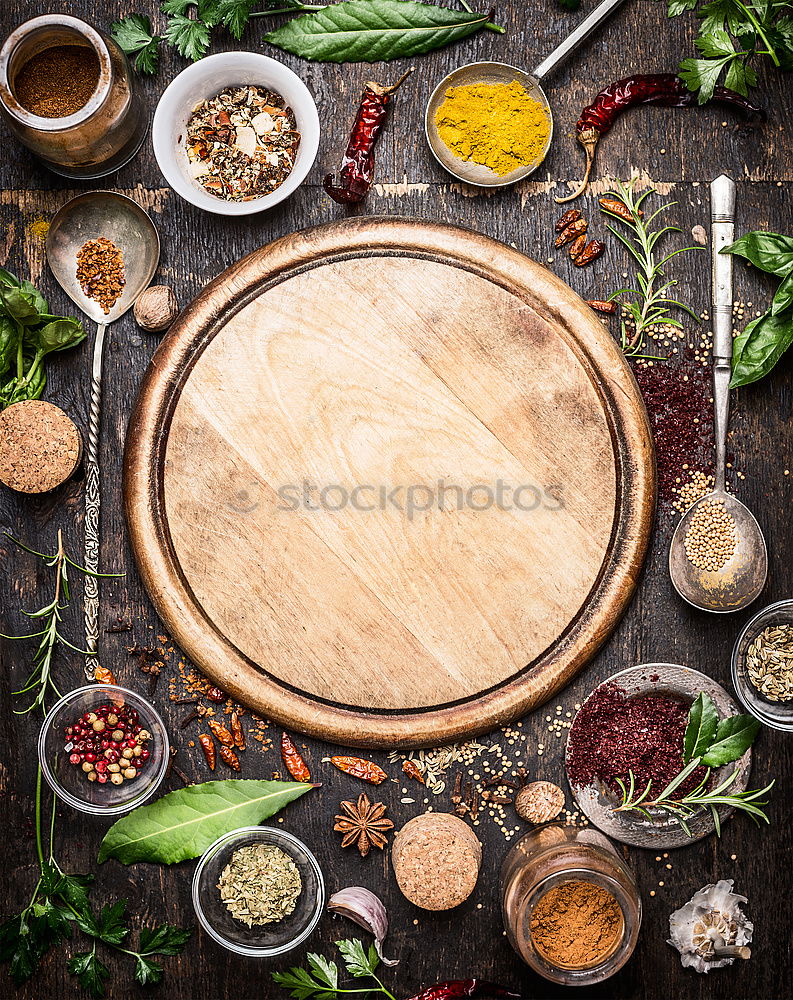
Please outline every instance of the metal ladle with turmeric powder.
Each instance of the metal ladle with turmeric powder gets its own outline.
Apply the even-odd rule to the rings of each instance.
[[[603,0],[591,13],[531,74],[511,65],[490,61],[468,64],[452,72],[437,85],[428,102],[425,117],[425,132],[430,149],[444,168],[460,180],[482,187],[498,187],[513,184],[531,174],[543,161],[550,147],[553,133],[553,118],[541,81],[613,11],[625,0]]]

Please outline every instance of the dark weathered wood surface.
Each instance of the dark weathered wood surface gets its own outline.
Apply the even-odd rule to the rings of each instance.
[[[788,957],[793,930],[791,833],[788,791],[793,772],[790,736],[765,730],[757,742],[754,779],[778,778],[769,827],[759,830],[742,817],[729,822],[722,836],[670,854],[671,871],[655,861],[655,852],[629,850],[644,895],[645,919],[637,952],[619,976],[583,995],[625,998],[783,997],[789,993]],[[531,68],[577,20],[549,0],[527,4],[509,0],[499,9],[506,36],[486,34],[416,61],[417,72],[402,94],[379,151],[378,185],[360,211],[456,221],[516,246],[542,261],[548,256],[549,230],[558,212],[550,197],[555,181],[578,178],[582,162],[570,134],[579,109],[601,85],[633,71],[669,71],[692,50],[693,23],[684,18],[667,24],[662,4],[644,0],[630,3],[547,82],[559,130],[551,155],[533,180],[513,189],[478,196],[452,183],[428,153],[421,133],[423,104],[441,74],[466,61],[493,57]],[[625,117],[602,144],[597,173],[626,177],[633,170],[679,201],[673,219],[688,233],[694,224],[707,224],[707,182],[724,169],[738,180],[738,231],[767,228],[790,231],[790,185],[793,163],[788,136],[793,91],[787,78],[763,75],[761,95],[771,114],[765,130],[740,127],[740,116],[721,109],[670,112],[650,108]],[[341,851],[331,827],[338,800],[358,792],[358,786],[319,763],[331,748],[310,743],[310,756],[325,786],[287,809],[284,824],[303,835],[324,866],[329,891],[360,882],[380,892],[389,905],[392,924],[388,950],[402,959],[385,977],[397,997],[408,996],[437,979],[477,974],[518,986],[531,998],[566,995],[533,975],[515,958],[502,934],[497,879],[505,842],[494,826],[479,826],[486,854],[479,885],[469,903],[438,917],[414,910],[401,899],[384,854],[365,860]],[[173,285],[183,303],[231,261],[279,235],[344,215],[319,189],[322,175],[337,165],[362,83],[370,77],[390,81],[403,66],[319,66],[286,57],[316,95],[324,128],[318,160],[304,187],[272,213],[236,221],[200,214],[166,189],[147,143],[139,157],[102,185],[126,191],[151,210],[164,238],[159,280]],[[661,510],[642,584],[625,619],[595,661],[558,700],[567,710],[610,673],[634,663],[653,660],[689,663],[729,685],[729,656],[737,632],[753,611],[722,618],[694,612],[675,597],[666,573],[666,553],[673,517]],[[159,627],[134,569],[126,539],[120,492],[121,455],[130,402],[157,341],[126,317],[112,328],[106,357],[103,435],[103,568],[127,574],[103,585],[102,621],[129,614],[134,632],[102,637],[102,659],[125,682],[140,689],[143,679],[122,648],[133,639],[144,643]],[[791,358],[769,378],[735,396],[731,447],[746,477],[739,490],[765,528],[770,550],[770,581],[756,607],[792,594],[790,510],[793,487],[791,444]],[[33,807],[36,720],[12,717],[9,691],[25,674],[29,648],[5,643],[2,652],[2,785],[5,817],[4,910],[13,912],[26,902],[34,880]],[[703,977],[681,969],[677,955],[665,943],[668,915],[704,883],[732,877],[748,897],[756,930],[752,961]],[[72,309],[56,286],[27,227],[36,216],[50,216],[69,196],[92,185],[66,182],[41,167],[4,133],[0,177],[3,230],[0,257],[41,284],[57,309]],[[280,964],[239,960],[197,931],[182,959],[166,959],[166,982],[159,995],[179,999],[282,996],[271,984],[270,971],[302,959],[302,949]],[[123,868],[112,861],[99,870],[95,898],[128,897],[135,918],[193,925],[189,891],[193,866]],[[0,491],[0,523],[36,547],[51,547],[59,526],[76,552],[81,547],[81,483],[78,478],[50,496],[28,500]],[[23,629],[18,607],[38,607],[42,571],[32,558],[3,542],[0,593],[3,631]],[[88,397],[89,345],[51,364],[48,396],[85,425]],[[59,809],[58,852],[68,870],[91,871],[106,823]],[[28,16],[54,8],[83,15],[104,26],[122,9],[155,4],[10,2],[3,5],[2,34]],[[610,291],[625,264],[612,241],[607,262],[578,273],[561,258],[553,268],[587,298]],[[38,978],[18,995],[31,998],[73,996],[74,986],[61,955],[47,959]],[[681,261],[682,294],[704,309],[708,300],[708,263],[704,254]],[[528,764],[535,776],[560,781],[562,741],[548,736],[545,756]],[[738,266],[736,292],[746,301],[766,302],[770,284]],[[328,951],[333,940],[352,929],[326,919],[310,941],[311,950]],[[159,76],[144,85],[149,107],[183,63],[167,56]],[[248,752],[244,775],[267,776],[280,764],[275,753]],[[128,964],[111,958],[114,998],[140,996],[126,976]],[[420,808],[399,804],[399,784],[382,787],[398,825]],[[183,709],[172,709],[163,680],[155,697],[176,736]],[[80,663],[62,657],[57,672],[64,689],[81,681]],[[192,776],[205,776],[199,758],[182,743],[181,764]],[[535,746],[545,727],[542,709],[524,721]],[[256,50],[262,27],[247,32],[243,44]],[[79,635],[79,587],[70,623]],[[4,972],[0,995],[14,995]],[[594,196],[581,203],[595,219]]]

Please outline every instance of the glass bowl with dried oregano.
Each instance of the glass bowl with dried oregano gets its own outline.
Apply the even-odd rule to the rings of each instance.
[[[737,639],[732,656],[732,679],[738,697],[747,710],[764,724],[780,731],[793,731],[793,600],[789,599],[774,603],[761,611],[746,624]]]
[[[192,899],[199,922],[212,938],[227,949],[242,955],[257,957],[273,957],[288,951],[303,942],[314,930],[324,909],[325,891],[323,875],[315,856],[299,839],[284,830],[265,826],[253,826],[234,830],[215,841],[201,857],[193,878]]]

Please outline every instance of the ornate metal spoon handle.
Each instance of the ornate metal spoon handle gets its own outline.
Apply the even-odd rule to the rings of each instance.
[[[103,355],[106,325],[100,324],[97,329],[94,345],[92,368],[92,380],[89,417],[87,462],[85,492],[84,553],[84,567],[96,574],[99,568],[101,487],[99,459]],[[84,579],[84,616],[86,649],[96,654],[98,641],[99,595],[99,581],[96,576],[86,575]],[[86,678],[93,681],[99,662],[95,654],[85,658],[84,667]]]

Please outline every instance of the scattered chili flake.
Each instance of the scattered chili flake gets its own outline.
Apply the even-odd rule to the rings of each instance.
[[[196,106],[188,122],[186,143],[191,176],[210,194],[228,201],[245,202],[267,195],[280,186],[292,171],[300,139],[294,114],[280,94],[255,86],[230,87]]]
[[[85,295],[99,303],[104,313],[108,314],[120,296],[126,283],[124,269],[123,252],[111,241],[103,236],[83,244],[77,255],[76,277]]]
[[[616,791],[617,779],[627,781],[632,770],[638,788],[643,788],[650,780],[655,791],[661,791],[683,768],[683,739],[687,723],[689,706],[681,700],[666,694],[646,694],[629,697],[625,691],[613,682],[607,682],[596,689],[578,713],[570,730],[567,754],[567,769],[571,784],[585,786],[599,781]],[[684,793],[692,789],[702,780],[706,770],[699,767],[679,789]]]

